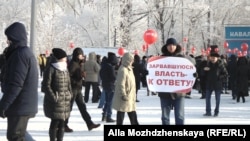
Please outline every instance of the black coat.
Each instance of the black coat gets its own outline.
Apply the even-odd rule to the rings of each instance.
[[[11,45],[8,48],[6,54],[6,62],[3,74],[3,81],[1,82],[1,86],[3,94],[2,98],[0,102],[0,110],[4,110],[7,117],[10,116],[34,116],[38,111],[38,67],[37,60],[32,51],[27,45],[27,34],[24,25],[19,23],[15,23],[6,29],[5,33],[8,39],[12,41]]]
[[[136,90],[139,90],[140,88],[141,77],[143,73],[143,67],[140,61],[141,61],[139,56],[137,55],[135,55],[134,58],[134,62],[132,66],[133,66],[133,71],[135,78],[136,86]]]
[[[222,61],[222,60],[219,59],[216,63],[212,64],[214,63],[209,62],[207,66],[211,69],[209,71],[205,71],[206,79],[206,89],[213,90],[222,90],[223,86],[223,81],[227,76],[228,78],[228,73],[226,68]]]
[[[113,54],[108,55],[108,57],[107,61],[106,61],[101,64],[101,68],[99,74],[100,72],[100,76],[102,83],[103,90],[104,89],[110,91],[114,91],[115,89],[116,73],[115,69],[115,65],[117,65],[117,59],[115,55],[115,54],[111,53]]]
[[[61,71],[55,68],[52,65],[48,68],[47,68],[44,74],[43,82],[44,92],[45,93],[44,100],[44,104],[43,104],[45,116],[52,119],[61,119],[65,120],[65,119],[69,118],[71,110],[71,101],[73,97],[69,74],[69,72],[67,71]]]
[[[248,83],[250,76],[250,70],[247,59],[244,57],[240,57],[237,62],[236,73],[236,78],[237,94],[239,94],[243,96],[247,96],[249,95],[248,92]]]
[[[80,62],[78,61],[71,60],[68,67],[70,75],[71,81],[71,85],[73,89],[75,89],[82,90],[83,76],[83,72],[82,67]]]
[[[113,66],[109,63],[106,63],[102,64],[100,71],[100,76],[102,83],[102,85],[103,89],[111,91],[114,91],[115,87],[116,74],[114,66]]]

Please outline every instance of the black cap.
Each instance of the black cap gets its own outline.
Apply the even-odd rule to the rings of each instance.
[[[59,48],[53,48],[52,50],[53,54],[55,57],[55,58],[59,60],[65,57],[67,57],[67,55],[65,51]]]
[[[166,46],[171,45],[169,44],[177,45],[177,42],[175,38],[168,38],[166,42]]]

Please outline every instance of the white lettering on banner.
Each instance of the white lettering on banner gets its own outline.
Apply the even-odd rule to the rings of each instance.
[[[195,77],[192,75],[197,71],[193,63],[192,65],[192,62],[185,58],[179,57],[170,57],[157,56],[149,58],[147,68],[149,72],[148,76],[147,74],[147,79],[148,87],[150,91],[159,92],[181,92],[185,93],[191,90],[195,82]]]
[[[250,37],[250,32],[230,32],[230,36],[233,37]]]

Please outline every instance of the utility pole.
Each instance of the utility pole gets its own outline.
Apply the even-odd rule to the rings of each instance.
[[[34,54],[35,52],[35,48],[34,50],[35,46],[35,42],[34,44],[35,40],[35,29],[36,15],[36,0],[32,0],[31,3],[31,19],[30,34],[30,47],[33,52]]]
[[[112,46],[111,45],[111,41],[110,43],[111,38],[110,29],[110,0],[107,0],[108,6],[108,47]]]
[[[182,27],[182,42],[184,38],[184,20],[183,22],[184,18],[183,20],[184,16],[183,1],[185,0],[182,0],[182,16],[181,14],[182,19],[181,23]]]
[[[117,27],[115,27],[114,38],[114,47],[116,47],[116,40],[117,36],[116,38],[117,34]]]
[[[211,7],[211,1],[209,0],[209,10],[207,14],[207,20],[208,26],[207,30],[208,34],[207,45],[208,48],[210,46],[211,38],[210,40],[211,36],[211,10],[210,5]]]

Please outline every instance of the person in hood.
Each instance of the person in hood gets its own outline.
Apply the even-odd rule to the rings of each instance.
[[[159,92],[158,95],[160,98],[161,107],[162,113],[161,119],[162,121],[162,125],[169,125],[170,123],[170,112],[173,107],[174,110],[175,120],[175,124],[178,125],[183,125],[184,123],[184,107],[185,93],[173,93],[163,92]],[[172,38],[168,38],[165,45],[161,48],[162,54],[162,56],[180,57],[184,57],[181,53],[181,46],[178,45],[176,39]]]
[[[114,94],[115,87],[116,75],[115,66],[117,66],[118,62],[118,60],[116,54],[112,52],[108,52],[108,55],[107,62],[104,62],[102,65],[100,72],[100,78],[101,76],[103,90],[105,94],[105,102],[102,115],[102,121],[111,122],[115,122],[114,118],[113,120],[112,117],[112,101]]]
[[[119,68],[117,73],[117,77],[114,96],[112,106],[115,110],[117,110],[116,124],[119,125],[123,125],[124,117],[126,112],[128,115],[131,125],[137,125],[139,124],[137,119],[136,106],[136,85],[135,76],[133,71],[133,67],[132,65],[134,61],[134,57],[133,54],[129,53],[125,53],[122,58],[120,67]]]
[[[99,91],[98,84],[99,86],[98,82],[99,76],[100,66],[97,62],[96,58],[96,54],[95,52],[91,52],[87,55],[89,55],[88,60],[84,63],[83,68],[83,69],[85,76],[84,75],[85,83],[85,87],[84,100],[87,104],[89,100],[90,87],[91,88],[92,86],[92,103],[98,103],[101,92]]]
[[[1,88],[3,95],[0,101],[0,117],[4,118],[7,117],[7,139],[11,141],[25,140],[25,135],[27,128],[29,119],[33,117],[37,114],[38,110],[38,75],[37,60],[31,49],[27,45],[27,33],[24,24],[19,22],[15,22],[7,27],[5,31],[5,35],[7,36],[7,42],[8,46],[6,50],[5,56],[6,62],[3,67],[2,75]]]

